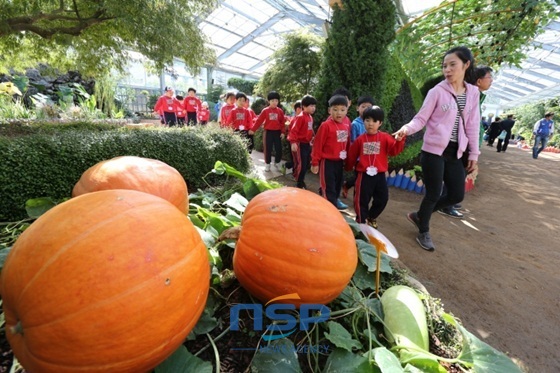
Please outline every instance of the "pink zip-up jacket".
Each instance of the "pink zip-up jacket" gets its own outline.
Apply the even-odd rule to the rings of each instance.
[[[426,126],[426,131],[423,138],[422,150],[437,155],[442,155],[449,142],[458,111],[458,107],[454,98],[455,93],[450,83],[444,80],[429,91],[420,110],[412,120],[404,126],[407,130],[407,136],[417,132]],[[458,147],[457,158],[461,158],[468,144],[469,150],[469,160],[477,161],[480,153],[479,146],[480,115],[479,106],[479,89],[475,86],[465,82],[466,90],[466,104],[462,114],[466,122],[464,131],[463,120],[459,119],[458,138]]]

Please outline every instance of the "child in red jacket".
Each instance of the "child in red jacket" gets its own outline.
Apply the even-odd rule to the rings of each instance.
[[[226,122],[227,126],[233,128],[234,132],[238,132],[240,135],[248,140],[248,150],[250,154],[254,147],[253,136],[248,132],[253,124],[251,113],[245,107],[245,103],[247,100],[247,96],[243,92],[239,92],[235,95],[236,101],[236,107],[232,109]]]
[[[196,95],[196,90],[192,87],[188,89],[188,94],[184,101],[184,107],[186,111],[187,118],[186,121],[188,126],[197,125],[197,113],[201,108],[201,101]]]
[[[184,97],[180,95],[176,95],[176,99],[180,102],[182,106],[178,111],[176,114],[177,116],[178,127],[183,127],[185,123],[186,111],[184,107]]]
[[[322,195],[338,208],[337,201],[342,187],[344,163],[347,156],[349,145],[349,134],[350,130],[348,121],[346,116],[348,109],[348,100],[345,96],[339,95],[334,95],[329,101],[329,111],[330,117],[324,122],[320,126],[315,137],[312,152],[311,171],[316,174],[319,173],[320,184]]]
[[[270,171],[271,167],[272,153],[272,147],[275,151],[275,168],[277,171],[281,171],[280,163],[282,158],[282,148],[281,139],[285,129],[285,120],[284,111],[278,106],[280,101],[280,96],[276,91],[271,91],[268,95],[269,106],[262,110],[251,130],[251,135],[255,132],[264,124],[263,144],[265,157],[265,171]]]
[[[175,126],[177,123],[177,113],[182,109],[183,105],[173,96],[174,90],[170,87],[166,87],[164,95],[160,96],[154,107],[153,111],[163,116],[164,124],[170,126]]]
[[[392,135],[379,131],[384,119],[384,112],[379,106],[373,106],[364,110],[361,116],[364,122],[366,132],[355,139],[350,148],[346,164],[346,170],[355,169],[357,174],[354,195],[354,206],[356,213],[356,222],[361,223],[366,223],[374,228],[378,228],[377,219],[386,207],[389,196],[385,174],[388,169],[388,156],[398,155],[404,148],[404,138],[395,139]],[[372,207],[368,206],[373,198]]]
[[[293,176],[297,182],[296,187],[306,189],[305,178],[309,165],[311,152],[311,142],[314,136],[313,125],[313,115],[316,109],[317,100],[312,96],[307,95],[302,98],[301,103],[302,110],[300,114],[294,118],[289,131],[288,139],[291,145],[292,156],[293,160]]]
[[[231,92],[227,92],[226,94],[225,101],[225,105],[223,105],[220,111],[219,116],[219,121],[220,127],[228,127],[227,122],[229,116],[232,110],[235,109],[236,95],[235,93]]]
[[[201,109],[197,114],[198,123],[201,125],[206,125],[208,122],[210,117],[210,113],[208,104],[206,101],[202,103],[201,108]]]

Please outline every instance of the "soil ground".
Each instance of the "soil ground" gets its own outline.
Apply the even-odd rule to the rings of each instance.
[[[495,348],[507,354],[528,372],[543,373],[560,372],[560,242],[560,154],[542,153],[537,160],[532,159],[530,150],[521,150],[511,144],[506,153],[497,153],[494,148],[483,145],[479,165],[479,173],[475,188],[467,194],[463,204],[465,219],[454,219],[435,213],[431,221],[431,231],[436,250],[430,253],[420,248],[415,240],[417,231],[406,218],[406,213],[417,210],[423,196],[391,187],[388,206],[378,220],[380,231],[392,241],[399,251],[399,260],[425,286],[432,296],[441,299],[446,311],[458,317],[467,329]],[[294,184],[290,175],[281,176],[277,173],[264,173],[261,153],[253,155],[258,171],[290,186]],[[318,188],[317,175],[308,174],[306,181],[309,189],[315,192]],[[351,196],[343,202],[352,206]],[[353,209],[349,208],[345,213],[353,214]]]

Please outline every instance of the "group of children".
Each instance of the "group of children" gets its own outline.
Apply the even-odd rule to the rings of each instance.
[[[174,96],[174,91],[172,87],[166,87],[164,95],[160,96],[154,107],[154,112],[160,115],[161,123],[170,127],[175,126],[183,127],[186,124],[191,126],[199,124],[204,125],[208,123],[210,116],[209,108],[207,102],[202,102],[196,95],[196,91],[193,87],[188,89],[187,98],[180,95]]]
[[[312,173],[319,174],[320,192],[327,200],[340,209],[339,197],[344,183],[346,195],[349,187],[355,186],[354,201],[356,220],[360,223],[366,223],[377,228],[377,218],[383,211],[388,201],[388,190],[385,173],[388,169],[388,156],[398,155],[404,148],[404,138],[395,139],[392,135],[380,131],[384,118],[384,111],[374,104],[373,98],[366,96],[359,97],[357,107],[359,115],[352,124],[346,114],[351,104],[348,91],[343,89],[335,91],[329,102],[329,116],[319,127],[315,134],[313,123],[313,115],[316,109],[317,100],[308,94],[294,105],[295,115],[288,125],[287,138],[291,146],[293,174],[297,187],[306,189],[305,177],[310,165]],[[280,138],[284,133],[283,124],[283,111],[278,107],[279,95],[272,91],[268,98],[270,106],[265,108],[255,123],[253,130],[258,129],[263,122],[265,126],[265,170],[270,170],[272,147],[276,146],[275,163],[277,169],[282,156]],[[354,177],[344,182],[344,170],[354,170]]]

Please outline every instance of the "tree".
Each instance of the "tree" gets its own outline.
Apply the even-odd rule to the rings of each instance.
[[[232,87],[238,90],[239,91],[246,93],[248,95],[253,95],[254,87],[256,85],[257,81],[253,81],[247,80],[241,78],[233,77],[234,78],[230,78],[227,82],[228,86]]]
[[[286,35],[282,47],[273,54],[273,60],[271,65],[267,70],[255,89],[256,93],[266,97],[269,91],[278,91],[282,96],[283,101],[292,102],[302,98],[304,95],[313,91],[317,83],[318,76],[321,60],[320,50],[323,42],[322,38],[304,29]]]
[[[320,80],[316,93],[318,103],[317,118],[326,118],[326,104],[334,90],[343,86],[350,91],[354,100],[361,95],[371,95],[377,103],[381,102],[389,56],[388,45],[395,39],[396,12],[393,0],[346,0],[342,9],[335,5],[332,19],[332,23],[325,46]],[[353,109],[350,116],[356,116]],[[387,112],[390,108],[384,108]]]
[[[63,70],[76,69],[93,76],[113,68],[122,69],[128,59],[127,50],[133,50],[141,53],[152,61],[155,69],[160,70],[167,65],[171,65],[174,57],[181,57],[193,73],[213,59],[213,53],[205,45],[204,37],[197,25],[197,18],[210,11],[216,4],[216,0],[42,0],[15,1],[9,0],[0,0],[0,72],[5,71],[10,67],[23,68],[34,66],[41,61]]]

